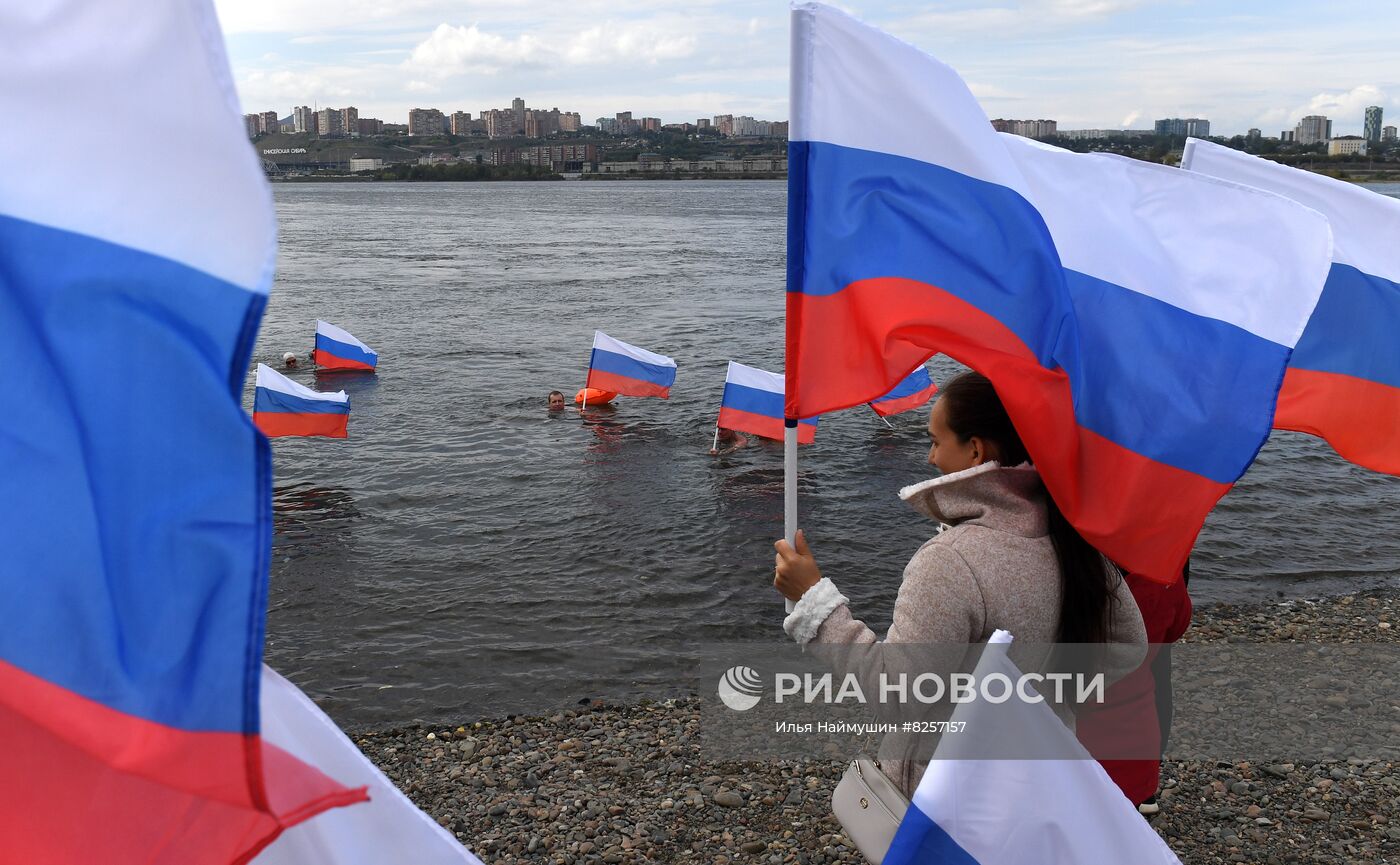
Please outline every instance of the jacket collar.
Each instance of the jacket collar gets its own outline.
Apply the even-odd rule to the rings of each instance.
[[[900,489],[899,497],[920,512],[939,522],[954,526],[967,523],[1026,537],[1042,537],[1048,533],[1044,487],[1035,469],[1028,464],[1006,469],[993,461],[962,471],[938,477]]]

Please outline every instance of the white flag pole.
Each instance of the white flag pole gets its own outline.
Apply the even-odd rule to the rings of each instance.
[[[892,424],[884,416],[879,414],[879,412],[874,410],[873,406],[871,406],[872,409],[876,414],[889,429],[893,430],[894,428]]]
[[[717,451],[718,440],[719,432],[719,428],[716,424],[714,435],[714,440],[712,446],[712,450]]]
[[[785,468],[784,491],[785,539],[795,548],[796,540],[795,536],[798,527],[797,512],[797,467],[798,445],[798,421],[794,418],[785,418],[784,457]],[[786,611],[791,613],[795,606],[794,601],[784,598]]]

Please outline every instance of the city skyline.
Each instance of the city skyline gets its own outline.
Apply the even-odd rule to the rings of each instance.
[[[787,15],[785,4],[734,0],[574,2],[529,6],[433,0],[346,0],[335,5],[321,0],[215,0],[226,30],[237,87],[246,111],[287,110],[298,104],[357,105],[362,114],[392,122],[414,107],[436,106],[447,112],[504,104],[520,93],[539,104],[569,106],[588,121],[623,110],[673,123],[721,113],[787,119]],[[1183,0],[1007,0],[999,4],[889,2],[849,6],[851,11],[937,55],[960,71],[990,116],[1055,116],[1064,128],[1131,128],[1161,117],[1211,117],[1215,135],[1292,128],[1302,116],[1321,114],[1337,119],[1336,134],[1361,134],[1366,105],[1381,105],[1389,116],[1400,115],[1400,47],[1390,34],[1400,31],[1400,10],[1356,2],[1332,3],[1324,16],[1305,2],[1232,2],[1228,11]]]

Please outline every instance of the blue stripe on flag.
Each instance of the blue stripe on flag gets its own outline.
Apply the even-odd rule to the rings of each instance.
[[[19,378],[0,417],[0,450],[6,454],[0,477],[0,545],[7,574],[61,575],[62,583],[8,579],[0,599],[0,657],[26,671],[121,712],[187,730],[257,732],[257,695],[230,684],[259,679],[270,532],[270,452],[230,389],[230,359],[243,364],[256,330],[244,324],[265,298],[176,262],[82,235],[0,215],[0,366]],[[151,399],[154,394],[176,394],[179,399]]]
[[[315,347],[319,350],[327,352],[342,359],[362,362],[373,367],[377,362],[377,353],[367,352],[357,346],[335,340],[318,332],[315,338]]]
[[[926,367],[921,366],[907,376],[888,393],[873,402],[880,402],[907,397],[915,394],[932,386],[932,382]]]
[[[674,384],[676,373],[676,367],[646,363],[627,356],[594,347],[590,363],[590,368],[648,382],[662,386],[670,386]]]
[[[272,389],[260,387],[255,389],[254,412],[263,413],[330,414],[349,414],[349,402],[307,399]]]
[[[784,399],[783,394],[726,381],[722,399],[722,406],[756,414],[782,419],[784,415]],[[817,425],[818,417],[799,419],[801,424]]]
[[[945,830],[915,806],[910,804],[881,865],[980,865],[977,861],[952,839]]]
[[[1352,266],[1333,262],[1316,308],[1289,362],[1295,368],[1347,375],[1400,388],[1400,284],[1363,272]]]

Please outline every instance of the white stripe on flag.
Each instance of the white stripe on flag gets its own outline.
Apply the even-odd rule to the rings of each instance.
[[[1097,865],[1101,863],[1133,863],[1137,865],[1180,865],[1178,859],[1045,702],[1029,703],[1015,697],[997,705],[982,699],[957,705],[949,721],[964,732],[943,735],[910,805],[931,820],[980,865]],[[997,631],[984,650],[973,675],[979,684],[991,676],[1005,676],[1010,683],[1020,682],[1022,673],[1006,655],[1012,638],[1004,631]],[[998,759],[1009,741],[1014,743],[1019,759]],[[905,863],[892,854],[886,861]]]
[[[780,394],[784,393],[785,385],[784,376],[730,361],[727,369],[726,382],[731,382],[736,384]]]
[[[174,260],[239,286],[266,294],[270,287],[275,257],[275,229],[270,192],[245,130],[215,13],[209,0],[155,3],[150,0],[105,0],[89,3],[38,2],[0,3],[0,81],[4,81],[3,122],[9,131],[1,139],[0,214],[97,238]],[[179,106],[179,146],[162,147],[142,136],[120,133],[155,106]],[[41,157],[16,131],[70,129],[76,116],[89,128],[104,130],[100,159],[84,135],[45,135]],[[160,57],[163,69],[205,70],[199,75],[150,75],[138,70],[151,57]],[[59,37],[34,39],[34,33],[60,34],[65,53],[58,57],[52,52]],[[61,166],[63,188],[80,194],[61,194],[50,166]],[[111,51],[87,50],[81,46],[111,46]],[[217,194],[217,206],[211,206],[211,190]]]
[[[343,403],[348,401],[348,395],[345,391],[331,392],[318,392],[288,378],[270,367],[260,363],[257,368],[255,386],[278,391],[304,399]]]
[[[264,664],[261,685],[261,730],[264,739],[349,787],[367,786],[371,801],[329,811],[286,830],[277,840],[251,861],[255,865],[378,865],[400,862],[422,865],[481,865],[481,861],[399,791],[304,693]]]
[[[595,330],[594,348],[630,357],[641,362],[655,365],[676,367],[676,363],[673,358],[652,352],[611,337],[599,330]]]
[[[1400,201],[1353,184],[1236,151],[1222,145],[1188,138],[1182,161],[1182,169],[1240,183],[1279,194],[1321,212],[1331,223],[1334,235],[1333,260],[1392,282],[1400,282]]]

